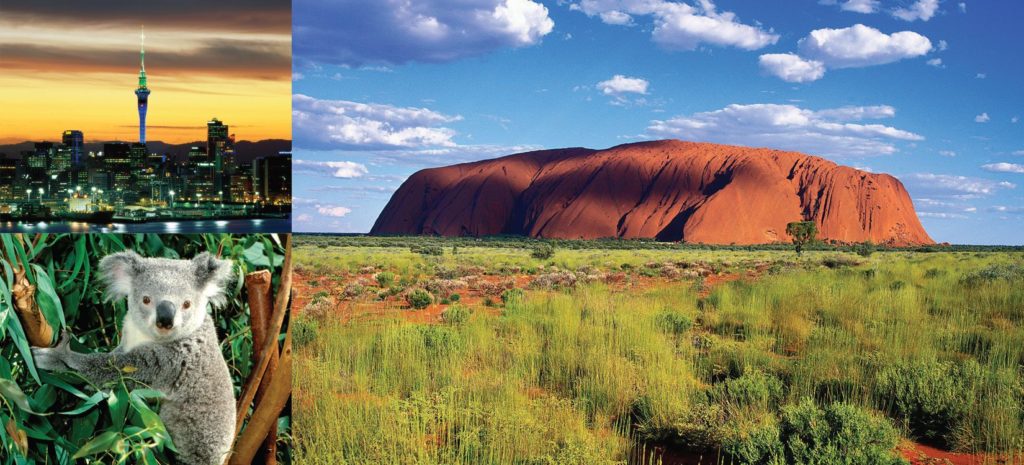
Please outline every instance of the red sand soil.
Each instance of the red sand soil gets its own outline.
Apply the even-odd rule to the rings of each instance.
[[[989,456],[983,453],[963,453],[946,451],[927,445],[907,441],[899,447],[900,455],[913,465],[970,465],[997,464],[1007,464],[1022,463],[1006,457]]]
[[[584,239],[619,237],[715,244],[756,244],[791,241],[785,230],[788,222],[812,219],[818,226],[820,239],[849,243],[868,241],[891,245],[933,244],[915,213],[911,199],[899,180],[889,175],[869,173],[804,154],[766,149],[666,140],[623,145],[604,150],[573,148],[522,153],[494,159],[423,170],[410,177],[394,194],[371,230],[371,234],[421,234],[451,236],[518,234],[534,237]]]

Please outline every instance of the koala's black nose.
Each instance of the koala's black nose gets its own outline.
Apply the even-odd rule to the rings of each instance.
[[[174,304],[168,301],[161,301],[156,308],[156,326],[161,329],[170,329],[173,327],[176,308]]]

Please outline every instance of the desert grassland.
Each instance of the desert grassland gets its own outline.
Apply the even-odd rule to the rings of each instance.
[[[369,268],[394,275],[395,286],[410,288],[459,271],[532,275],[579,270],[580,279],[506,292],[491,305],[451,303],[440,323],[415,323],[401,317],[406,310],[394,299],[382,302],[392,316],[342,320],[329,313],[301,312],[296,323],[295,425],[298,463],[553,464],[655,463],[654,444],[703,463],[901,463],[900,444],[908,440],[976,454],[982,462],[1020,463],[1024,458],[1024,266],[1020,252],[879,252],[867,257],[836,251],[805,252],[724,250],[558,250],[549,259],[532,258],[528,249],[509,247],[462,247],[435,257],[396,247],[334,247],[299,237],[296,252],[297,272],[306,279],[333,283],[320,297],[333,299],[331,307],[382,298],[375,288],[356,297],[340,295],[346,281]],[[706,286],[706,278],[664,272],[666,265],[688,270],[697,263],[723,275],[757,269],[756,277]],[[643,286],[627,287],[590,277],[613,273],[649,278]]]

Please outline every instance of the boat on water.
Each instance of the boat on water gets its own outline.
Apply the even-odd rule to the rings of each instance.
[[[60,216],[61,220],[81,222],[92,223],[108,224],[112,222],[115,213],[114,210],[96,210],[98,211],[84,212],[67,212]]]

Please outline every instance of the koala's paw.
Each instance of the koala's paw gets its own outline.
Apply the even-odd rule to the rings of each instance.
[[[59,343],[53,348],[32,347],[32,352],[35,365],[39,368],[50,371],[58,371],[67,369],[64,359],[64,354],[70,350],[69,343],[71,338],[66,331],[62,335]]]
[[[33,359],[36,366],[38,368],[50,371],[58,371],[66,369],[66,366],[63,361],[62,356],[62,352],[56,348],[45,348],[33,347],[32,349]]]

